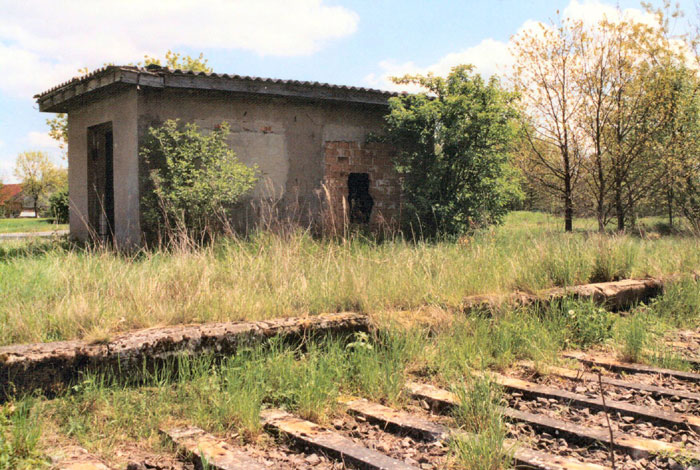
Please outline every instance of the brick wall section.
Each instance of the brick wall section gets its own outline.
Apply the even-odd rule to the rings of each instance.
[[[353,173],[368,173],[370,180],[369,192],[374,201],[369,224],[372,230],[392,229],[398,227],[401,210],[401,187],[400,178],[393,165],[394,150],[391,146],[379,143],[363,143],[348,141],[329,141],[324,144],[325,165],[324,178],[326,209],[324,220],[327,230],[342,231],[348,221],[349,214],[348,197],[348,174]]]

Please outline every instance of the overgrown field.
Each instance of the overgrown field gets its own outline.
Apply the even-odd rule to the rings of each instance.
[[[665,235],[653,230],[654,221],[645,221],[651,230],[623,235],[597,234],[594,221],[581,220],[574,234],[563,233],[560,220],[544,214],[517,212],[510,215],[502,226],[485,230],[458,242],[412,243],[399,240],[372,242],[358,236],[344,241],[319,241],[304,233],[283,237],[264,233],[247,240],[226,240],[201,250],[175,252],[149,251],[129,257],[106,251],[77,248],[65,242],[0,242],[0,344],[80,338],[103,340],[115,332],[155,325],[224,320],[259,319],[349,310],[375,313],[433,307],[449,311],[457,310],[466,295],[540,289],[554,286],[692,271],[700,267],[700,240],[682,235]]]
[[[21,397],[0,407],[0,469],[39,467],[56,448],[75,443],[115,463],[133,454],[171,452],[158,434],[159,427],[170,424],[192,424],[237,441],[264,447],[271,444],[261,427],[258,414],[264,407],[282,407],[312,421],[327,423],[343,411],[337,400],[342,395],[358,396],[400,408],[409,402],[404,386],[409,379],[432,382],[455,391],[461,403],[453,415],[453,426],[479,434],[475,439],[454,439],[450,455],[455,468],[506,469],[509,450],[502,446],[505,435],[502,418],[493,405],[499,402],[500,390],[489,383],[470,374],[485,368],[504,370],[519,359],[531,359],[537,364],[558,363],[557,353],[566,348],[603,348],[615,351],[619,357],[676,368],[690,368],[678,355],[660,346],[663,335],[673,328],[697,328],[700,324],[700,289],[693,279],[675,283],[661,298],[633,310],[629,316],[616,315],[585,302],[565,301],[546,310],[498,311],[494,317],[460,314],[428,317],[407,312],[378,318],[379,328],[371,334],[358,334],[351,338],[316,338],[303,345],[270,344],[240,351],[237,355],[218,362],[209,357],[183,358],[153,372],[130,378],[96,375],[85,376],[65,394],[50,400],[37,396]]]

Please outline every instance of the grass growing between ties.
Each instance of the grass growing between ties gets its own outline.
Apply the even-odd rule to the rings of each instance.
[[[228,239],[198,250],[146,251],[129,256],[99,249],[78,248],[66,241],[0,242],[0,344],[80,338],[99,340],[129,329],[158,325],[224,320],[256,319],[347,310],[369,312],[376,326],[370,333],[344,338],[309,338],[303,345],[276,342],[241,350],[229,358],[183,357],[132,378],[101,375],[84,376],[66,393],[50,399],[39,396],[21,397],[0,406],[0,468],[41,468],[57,441],[77,444],[113,461],[121,450],[134,445],[147,452],[170,452],[157,431],[161,426],[191,424],[222,437],[262,446],[270,444],[258,420],[261,409],[278,406],[312,421],[327,423],[342,411],[337,398],[350,394],[399,408],[407,404],[406,381],[422,381],[456,391],[460,402],[454,420],[473,437],[462,436],[450,445],[454,468],[506,469],[511,456],[502,447],[507,434],[497,408],[501,392],[488,381],[473,378],[473,371],[494,370],[505,371],[517,361],[527,359],[539,364],[556,363],[563,349],[601,349],[644,362],[676,368],[689,366],[661,341],[671,330],[700,328],[700,287],[689,277],[673,283],[660,297],[621,316],[587,302],[565,299],[542,309],[526,308],[467,314],[460,309],[466,295],[539,289],[555,286],[629,277],[692,271],[700,265],[699,241],[678,234],[652,237],[645,233],[614,235],[593,233],[593,221],[580,221],[573,234],[563,234],[554,219],[541,214],[512,213],[503,226],[481,231],[459,242],[411,243],[399,240],[371,241],[358,236],[343,240],[318,240],[303,231],[283,236],[263,232],[248,239]]]
[[[453,466],[458,468],[480,470],[504,470],[512,467],[512,451],[506,443],[507,432],[504,418],[498,407],[504,404],[501,390],[486,377],[470,378],[468,385],[463,383],[454,388],[459,405],[453,410],[454,421],[462,432],[450,440],[450,456],[453,461]]]

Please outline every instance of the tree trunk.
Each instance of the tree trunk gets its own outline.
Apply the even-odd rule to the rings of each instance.
[[[673,227],[673,191],[674,190],[670,189],[667,192],[667,203],[669,225],[671,227]]]
[[[625,227],[625,219],[624,208],[622,200],[622,185],[620,180],[615,181],[615,205],[617,221],[617,229],[620,231],[624,231]]]
[[[632,197],[630,193],[628,191],[628,199],[627,212],[629,216],[628,218],[629,220],[629,226],[633,229],[637,228],[637,219],[635,211],[634,202]]]
[[[34,200],[34,206],[35,218],[38,218],[38,197],[35,197]]]
[[[573,228],[573,203],[572,196],[571,179],[568,173],[565,177],[565,232],[572,232]]]

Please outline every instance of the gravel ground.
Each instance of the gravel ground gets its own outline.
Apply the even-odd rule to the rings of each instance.
[[[508,405],[515,409],[528,412],[544,414],[550,417],[567,421],[588,427],[607,428],[605,412],[592,410],[586,407],[580,407],[561,402],[555,399],[538,398],[533,400],[523,398],[520,393],[513,393],[508,398]],[[700,436],[690,430],[680,429],[670,429],[659,426],[630,417],[620,415],[616,413],[610,413],[610,424],[614,433],[620,434],[622,433],[636,437],[659,440],[680,445],[684,445],[700,453]]]
[[[650,408],[655,408],[667,411],[696,416],[700,416],[700,401],[686,399],[666,397],[658,397],[648,392],[625,388],[604,383],[603,388],[606,400],[613,400]],[[539,384],[583,395],[590,398],[600,399],[600,390],[598,382],[578,381],[553,375],[543,376],[533,376],[522,370],[518,375],[521,379],[530,381]]]
[[[565,440],[547,433],[536,432],[531,426],[525,423],[508,423],[510,437],[514,438],[528,447],[538,450],[566,457],[574,458],[585,463],[593,463],[605,466],[610,466],[610,453],[608,449],[598,445],[587,445]],[[675,470],[688,469],[673,460],[660,457],[645,458],[635,460],[630,456],[614,451],[616,465],[616,469],[621,470]]]
[[[430,470],[444,468],[448,449],[446,444],[439,442],[424,442],[407,436],[385,432],[380,425],[371,424],[361,417],[345,416],[332,421],[332,426],[339,432],[351,438],[357,443],[423,470]]]
[[[683,390],[695,393],[700,393],[700,383],[682,380],[674,377],[669,377],[657,374],[641,373],[631,373],[627,372],[621,373],[606,370],[602,370],[603,376],[627,381],[640,383],[668,388],[676,390]],[[585,372],[597,373],[597,369],[595,371],[588,367]]]
[[[345,468],[343,464],[336,462],[322,454],[310,449],[298,447],[282,439],[265,446],[247,445],[239,447],[242,451],[267,468],[278,470],[307,470],[311,469],[320,470],[339,470]],[[195,466],[188,462],[175,458],[174,454],[170,455],[138,454],[132,450],[130,454],[130,463],[126,470],[194,470]]]

